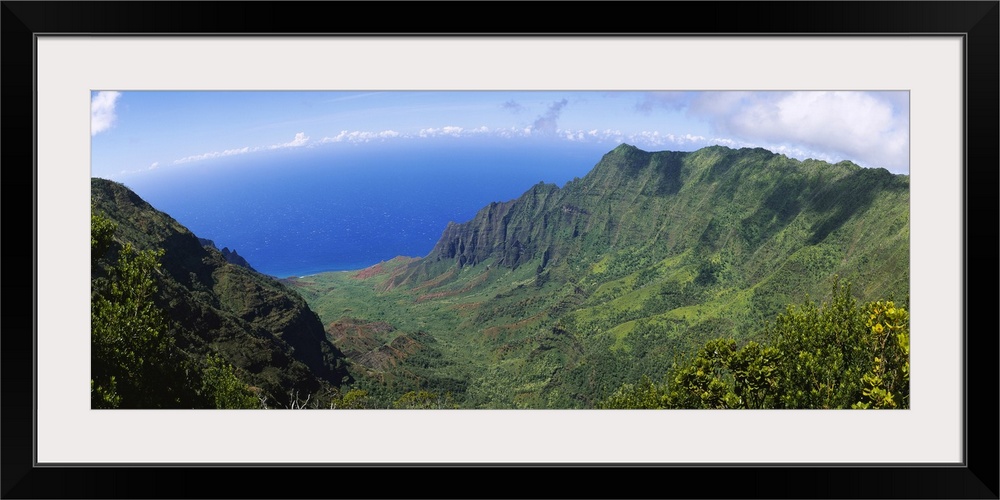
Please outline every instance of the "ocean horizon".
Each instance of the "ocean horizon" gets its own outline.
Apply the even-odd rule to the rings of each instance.
[[[612,146],[571,145],[518,141],[508,144],[472,144],[444,140],[400,145],[368,144],[344,148],[324,148],[271,152],[249,157],[221,158],[144,173],[121,181],[155,208],[171,216],[199,237],[212,240],[220,250],[225,247],[245,258],[255,270],[279,278],[305,276],[325,272],[362,269],[399,256],[424,257],[431,251],[449,222],[465,222],[490,203],[515,199],[540,181],[561,186],[576,177],[584,177]]]

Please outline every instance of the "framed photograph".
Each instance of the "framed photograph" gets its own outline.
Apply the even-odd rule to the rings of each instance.
[[[25,300],[11,307],[3,337],[3,496],[10,497],[245,497],[330,496],[326,482],[317,493],[287,493],[288,482],[362,467],[421,476],[435,482],[463,467],[463,475],[507,467],[541,474],[581,474],[553,495],[628,497],[644,494],[639,482],[597,490],[585,480],[590,468],[666,485],[696,476],[705,486],[687,497],[921,497],[997,498],[997,336],[970,321],[969,311],[994,310],[995,283],[977,288],[975,276],[995,276],[1000,2],[581,3],[573,11],[599,28],[577,32],[526,19],[517,30],[486,21],[386,29],[381,3],[333,3],[345,14],[334,18],[310,14],[319,4],[285,3],[3,3],[4,104],[8,187],[31,187],[32,274],[7,273],[6,296]],[[575,272],[573,256],[551,241],[546,248],[507,244],[488,260],[474,249],[482,234],[464,235],[462,224],[448,225],[449,217],[513,217],[506,203],[478,209],[470,193],[465,212],[446,212],[437,201],[461,204],[455,191],[518,198],[529,187],[537,200],[579,182],[594,164],[625,165],[628,155],[651,154],[658,166],[676,155],[766,154],[770,165],[784,162],[874,171],[883,166],[884,176],[852,184],[850,202],[822,206],[840,216],[811,220],[810,235],[833,232],[829,226],[870,207],[880,207],[854,233],[871,252],[844,267],[859,276],[889,266],[862,267],[895,251],[888,233],[879,228],[905,217],[907,237],[902,268],[909,320],[905,397],[872,389],[886,386],[870,374],[862,407],[895,406],[896,410],[821,409],[641,410],[529,388],[532,375],[524,375],[516,397],[466,389],[459,379],[426,377],[423,392],[399,390],[385,400],[397,408],[412,408],[434,395],[433,410],[375,409],[357,411],[162,410],[154,401],[114,411],[124,398],[153,398],[130,378],[96,382],[91,331],[91,265],[84,247],[93,200],[86,188],[101,176],[153,198],[168,185],[189,195],[165,210],[187,225],[216,228],[203,242],[205,258],[258,267],[304,295],[323,287],[339,290],[383,272],[389,287],[423,281],[404,312],[347,294],[315,306],[330,336],[359,357],[368,344],[349,337],[414,317],[406,335],[386,337],[383,350],[433,344],[421,305],[484,284],[498,297],[488,315],[479,303],[454,299],[448,310],[477,307],[484,335],[504,336],[510,309],[542,300],[523,291]],[[303,170],[324,151],[353,152],[367,170],[387,176],[370,192],[351,176],[328,181],[343,188],[343,207],[317,209],[317,217],[365,212],[366,223],[338,228],[380,241],[376,226],[398,235],[416,227],[391,225],[402,216],[390,203],[373,201],[408,189],[429,193],[406,199],[410,212],[435,213],[426,234],[394,239],[414,243],[377,254],[368,245],[352,253],[338,232],[329,242],[304,244],[295,261],[270,255],[193,202],[244,182],[258,157],[291,159]],[[726,270],[747,270],[729,256],[682,250],[682,236],[663,237],[662,245],[681,245],[640,265],[626,252],[588,262],[588,273],[620,273],[590,289],[574,274],[580,296],[651,301],[638,282],[652,272],[666,283],[690,283],[704,296],[725,296]],[[635,349],[643,327],[675,320],[665,314],[599,325],[592,317],[631,306],[597,306],[545,325],[546,337],[520,351],[513,340],[489,348],[512,353],[506,363],[474,365],[520,377],[528,358],[559,351],[561,321],[573,319],[573,328],[606,329],[609,350]],[[779,237],[764,234],[795,207],[783,189],[737,217],[745,241]],[[388,163],[446,143],[434,159],[461,156],[471,170],[437,164],[452,184],[376,164],[372,143]],[[477,19],[492,9],[523,11],[521,3],[400,4],[392,5],[400,19],[448,14]],[[785,294],[733,295],[709,308],[685,310],[709,318],[699,325],[756,324],[730,303],[787,299]],[[294,409],[316,403],[261,375],[249,396],[252,404]],[[361,484],[336,484],[334,497],[479,496],[389,484],[376,492]],[[266,225],[267,192],[278,180],[258,180],[259,196],[235,201],[227,210],[246,210],[243,220]],[[430,244],[439,257],[459,262],[452,287],[438,287],[450,274],[393,257],[420,256]],[[503,170],[483,158],[516,163],[528,156],[548,158],[546,173]],[[208,357],[198,398],[226,381],[227,368]],[[897,215],[881,186],[904,181],[908,205]],[[719,408],[754,408],[739,389],[712,400]],[[574,221],[574,210],[590,215],[598,206],[566,201],[554,216]],[[461,141],[521,141],[494,151],[453,146]],[[337,261],[309,260],[307,246],[337,247]],[[321,396],[323,409],[359,404],[338,391]],[[448,348],[424,349],[424,369],[448,358]],[[279,186],[310,210],[306,184]],[[535,140],[557,141],[562,159],[573,145],[574,166],[560,164],[553,149]],[[491,486],[490,496],[523,496],[517,484]],[[631,233],[606,227],[625,218],[609,203],[605,227],[609,235]],[[614,375],[623,402],[637,373]],[[631,109],[635,129],[611,119],[613,110]],[[712,225],[699,226],[697,242],[713,249]],[[350,269],[352,281],[314,276],[315,272]],[[810,266],[822,261],[822,249],[787,265]],[[304,345],[283,336],[268,342],[287,343],[290,360]],[[366,370],[402,361],[369,356]],[[143,132],[114,136],[119,119]],[[584,372],[559,376],[566,392]],[[619,194],[641,192],[646,185],[623,183]],[[841,119],[866,120],[866,127],[841,127]],[[488,267],[526,265],[503,276]],[[663,18],[646,14],[654,7],[678,12]],[[334,117],[319,103],[339,103]],[[638,291],[628,296],[614,287],[627,285]],[[363,322],[344,311],[371,313]],[[656,189],[671,191],[665,175]]]

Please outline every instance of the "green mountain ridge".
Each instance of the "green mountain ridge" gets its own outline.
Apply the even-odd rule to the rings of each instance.
[[[515,200],[488,204],[469,222],[448,224],[435,248],[420,260],[392,262],[352,278],[344,273],[285,281],[301,292],[328,325],[349,318],[352,322],[379,321],[390,324],[398,335],[418,333],[435,340],[434,356],[448,363],[449,378],[468,381],[458,401],[468,407],[587,408],[622,384],[645,375],[660,377],[677,359],[712,338],[756,339],[765,324],[789,304],[827,297],[834,275],[852,283],[859,300],[890,299],[906,303],[909,291],[909,177],[845,162],[799,161],[761,149],[733,149],[715,146],[692,152],[648,152],[623,144],[604,156],[588,174],[561,187],[539,182]],[[403,357],[368,387],[374,393],[384,390],[389,398],[405,390],[453,387],[414,367]],[[412,386],[384,384],[394,370],[422,374]]]
[[[827,240],[832,232],[842,229],[855,213],[869,211],[877,194],[894,196],[907,213],[894,212],[895,224],[881,234],[886,237],[899,236],[891,231],[908,228],[908,177],[894,175],[883,169],[865,169],[847,161],[834,165],[812,160],[801,162],[760,149],[734,150],[716,145],[691,153],[665,152],[651,153],[623,144],[604,157],[586,177],[569,182],[561,189],[551,184],[538,183],[518,199],[486,206],[470,222],[449,224],[435,248],[421,262],[411,265],[412,273],[401,276],[403,282],[410,275],[432,276],[454,261],[459,268],[485,263],[514,269],[531,260],[556,268],[568,255],[578,259],[581,252],[591,258],[640,245],[649,255],[666,257],[692,249],[717,253],[724,249],[734,253],[731,258],[789,257],[798,246],[793,242],[783,246],[772,239],[777,236],[805,237],[808,247]],[[896,285],[908,283],[908,276],[900,276]],[[858,257],[850,248],[844,258]],[[866,233],[875,228],[861,227]]]
[[[275,407],[288,406],[298,392],[304,400],[309,395],[319,396],[350,380],[343,353],[329,342],[317,316],[297,293],[270,277],[258,273],[247,266],[229,262],[226,255],[197,237],[168,215],[155,209],[122,184],[94,177],[91,181],[92,211],[109,219],[117,226],[109,249],[91,266],[95,293],[108,278],[107,262],[114,262],[126,244],[140,251],[162,249],[161,269],[156,276],[157,294],[151,299],[167,316],[167,335],[176,345],[182,359],[198,364],[208,355],[217,355],[237,369],[243,381],[255,387],[261,397]]]

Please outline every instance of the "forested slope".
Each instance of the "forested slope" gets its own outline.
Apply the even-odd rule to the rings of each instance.
[[[223,253],[203,242],[167,214],[158,211],[120,183],[92,178],[92,294],[94,407],[217,407],[214,384],[228,384],[233,406],[288,407],[298,404],[297,398],[319,398],[350,379],[343,353],[329,341],[317,316],[297,293],[268,276],[228,261]]]

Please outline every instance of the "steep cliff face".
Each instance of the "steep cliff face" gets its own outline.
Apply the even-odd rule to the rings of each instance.
[[[454,260],[459,267],[472,266],[488,261],[495,261],[497,265],[515,268],[545,251],[539,247],[549,240],[549,213],[559,188],[551,184],[537,184],[517,200],[491,204],[484,208],[469,222],[462,224],[449,223],[441,238],[429,256],[433,261]]]
[[[517,199],[501,203],[492,203],[478,212],[472,220],[459,224],[450,222],[438,243],[426,259],[430,263],[452,261],[460,267],[488,263],[513,269],[536,258],[542,259],[542,267],[584,247],[602,251],[617,244],[627,244],[655,235],[648,232],[653,226],[635,224],[637,217],[646,223],[649,213],[636,213],[647,208],[651,197],[664,197],[676,194],[681,186],[681,153],[649,153],[627,145],[622,145],[606,155],[585,178],[571,182],[561,189],[555,185],[538,183]]]
[[[839,262],[823,262],[823,272],[859,275],[857,270],[872,266],[878,260],[874,247],[850,242],[863,231],[904,260],[908,241],[908,176],[893,175],[883,169],[866,169],[849,162],[834,164],[813,160],[798,161],[761,149],[734,149],[716,146],[692,152],[649,152],[624,144],[607,153],[585,177],[568,182],[564,187],[539,183],[514,200],[487,205],[467,222],[449,224],[431,253],[390,278],[388,287],[431,280],[454,268],[497,266],[513,270],[530,262],[539,272],[564,263],[577,275],[609,255],[631,253],[648,263],[683,254],[690,260],[719,260],[740,279],[733,285],[748,289],[779,270],[785,261],[805,248],[823,244],[825,253],[847,250]],[[903,294],[908,287],[908,271],[904,269],[881,285]],[[878,223],[880,217],[893,221],[885,226]]]
[[[96,177],[92,181],[92,210],[109,218],[118,226],[115,235],[116,244],[109,252],[113,254],[125,243],[130,243],[138,250],[164,248],[158,294],[154,301],[168,314],[172,335],[178,347],[193,356],[215,353],[250,376],[249,382],[265,390],[273,400],[283,400],[291,390],[304,394],[315,393],[350,378],[341,352],[329,342],[319,318],[298,294],[270,277],[259,274],[248,267],[234,264],[212,245],[207,245],[175,220],[151,206],[123,185]]]

